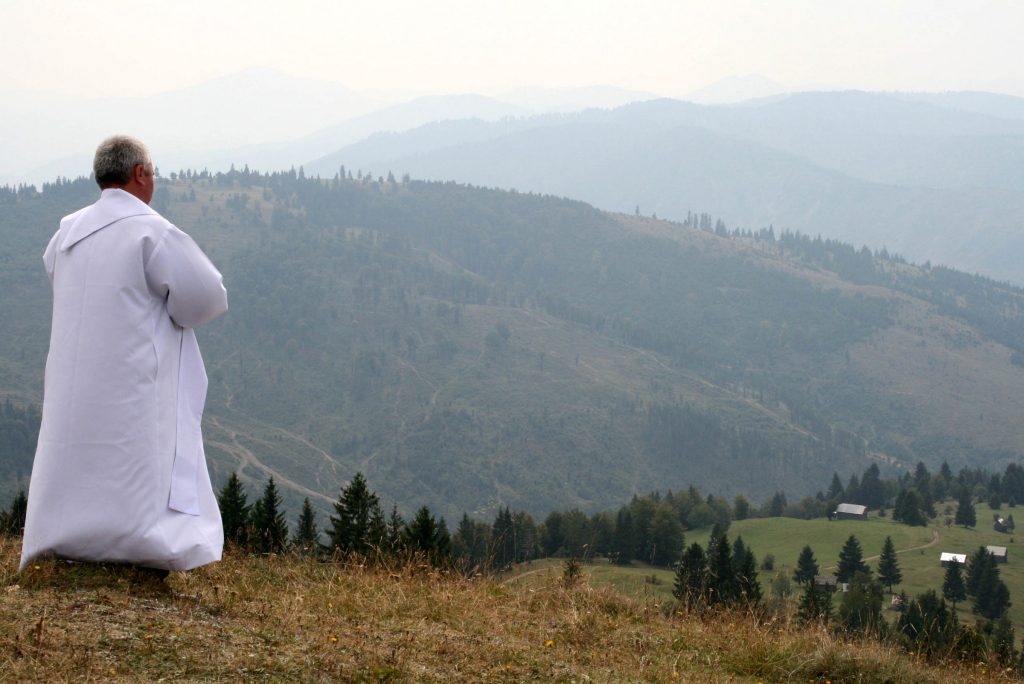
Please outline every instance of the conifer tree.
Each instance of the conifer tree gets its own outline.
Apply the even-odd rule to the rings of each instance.
[[[741,536],[738,536],[732,547],[732,558],[733,568],[738,577],[740,572],[746,561],[746,557],[749,552]]]
[[[500,569],[508,566],[514,562],[515,549],[514,524],[510,510],[506,508],[500,509],[492,526],[492,545],[496,567]]]
[[[967,596],[973,597],[977,595],[980,586],[987,571],[987,565],[992,561],[992,557],[984,546],[979,546],[978,550],[973,553],[967,560],[967,568],[965,584]]]
[[[628,507],[624,506],[617,513],[612,545],[615,563],[621,565],[629,565],[634,557],[634,538],[632,517]]]
[[[385,533],[383,520],[378,497],[369,490],[365,479],[361,472],[357,472],[348,486],[342,489],[338,500],[334,505],[336,515],[330,517],[331,527],[328,531],[331,547],[344,554],[350,553],[369,554],[380,541]]]
[[[793,578],[795,582],[802,584],[813,584],[814,577],[819,574],[819,567],[812,550],[809,545],[805,545],[799,556]]]
[[[447,562],[450,556],[450,537],[444,520],[437,521],[426,506],[422,506],[404,530],[403,539],[405,547],[415,553],[420,553],[427,557],[433,565],[441,565]]]
[[[394,504],[386,526],[386,545],[392,554],[398,554],[402,548],[402,532],[405,526],[405,521],[399,513],[396,505]],[[464,516],[468,521],[468,516]]]
[[[465,512],[452,539],[452,550],[453,556],[461,565],[464,571],[471,573],[487,568],[489,560],[488,555],[491,529],[489,525],[472,520]]]
[[[966,585],[968,594],[973,598],[973,611],[990,620],[995,620],[1001,617],[1011,605],[1009,591],[1004,582],[1000,579],[997,564],[993,556],[983,547],[979,547],[978,551],[969,559]]]
[[[991,639],[992,647],[997,656],[1002,664],[1008,666],[1013,663],[1016,655],[1015,642],[1015,635],[1013,626],[1008,616],[1003,614],[995,623]]]
[[[677,599],[692,607],[697,605],[703,600],[707,561],[703,548],[695,541],[683,554],[676,570],[673,594]]]
[[[859,542],[853,534],[851,534],[840,552],[837,570],[837,578],[839,582],[850,582],[856,572],[870,573],[868,566],[864,563],[862,550]]]
[[[738,595],[738,585],[735,570],[732,563],[732,551],[726,535],[720,531],[720,527],[715,525],[708,545],[706,582],[705,586],[707,603],[711,605],[731,603]]]
[[[892,592],[892,586],[899,584],[902,580],[902,575],[899,566],[895,548],[890,536],[887,536],[879,559],[878,570],[879,579],[887,588],[890,593]]]
[[[825,591],[819,591],[812,582],[806,584],[798,606],[797,616],[802,625],[814,622],[826,623],[832,618],[832,601],[831,594]]]
[[[758,576],[756,560],[754,555],[748,548],[744,553],[742,562],[737,571],[738,594],[740,599],[749,605],[755,605],[759,604],[762,598],[762,592]]]
[[[14,537],[20,537],[24,528],[27,509],[27,498],[23,489],[21,490],[12,501],[8,510],[0,514],[0,535],[8,535]]]
[[[954,610],[957,603],[967,599],[966,588],[961,570],[960,564],[954,561],[947,563],[942,589],[943,597],[950,602]]]
[[[964,487],[960,496],[954,522],[957,525],[963,525],[965,529],[976,525],[976,513],[968,487]]]
[[[876,633],[882,625],[881,609],[883,594],[881,584],[866,572],[859,570],[853,573],[849,580],[849,590],[843,594],[838,614],[839,622],[846,631],[858,633]]]
[[[292,540],[292,545],[298,552],[306,554],[315,554],[318,550],[320,545],[319,534],[315,520],[315,513],[307,496],[306,497],[297,523],[295,533]]]
[[[842,499],[844,494],[844,489],[837,473],[834,472],[827,494],[828,499]]]
[[[243,548],[247,548],[250,508],[244,486],[234,471],[218,494],[218,503],[222,520],[225,541]]]
[[[512,516],[514,546],[513,551],[515,562],[522,562],[534,558],[538,549],[537,530],[536,525],[532,517],[526,511],[519,511]]]
[[[445,565],[450,561],[451,555],[451,536],[445,520],[442,516],[438,521],[434,547],[435,559],[435,564],[440,565]]]
[[[288,529],[285,519],[285,514],[282,508],[282,501],[272,477],[270,477],[261,496],[252,507],[250,522],[250,548],[257,553],[279,553],[285,550],[288,542]]]
[[[959,637],[960,630],[954,609],[947,608],[945,600],[939,598],[934,590],[930,589],[913,600],[909,601],[896,623],[896,629],[902,635],[910,649],[929,656],[947,654]]]

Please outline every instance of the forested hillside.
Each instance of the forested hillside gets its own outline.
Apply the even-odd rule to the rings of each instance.
[[[1013,408],[1024,387],[1021,353],[1023,291],[943,269],[914,267],[895,257],[792,234],[730,232],[705,214],[680,223],[603,213],[583,203],[550,197],[404,179],[339,176],[323,181],[295,173],[166,173],[153,205],[199,241],[224,273],[232,310],[198,332],[211,381],[205,433],[216,484],[234,470],[252,482],[274,474],[293,513],[305,495],[323,510],[358,469],[388,505],[394,501],[407,513],[424,503],[453,521],[464,512],[487,519],[503,505],[539,514],[576,507],[591,511],[617,506],[632,493],[696,485],[707,492],[761,499],[780,489],[801,497],[833,474],[860,472],[872,458],[887,468],[916,463],[998,466],[1018,457],[1024,430]],[[95,197],[95,186],[85,180],[0,192],[0,317],[0,392],[17,412],[39,402],[48,335],[49,289],[38,258],[59,218]],[[3,465],[16,474],[3,482],[1,496],[24,484],[19,466]]]

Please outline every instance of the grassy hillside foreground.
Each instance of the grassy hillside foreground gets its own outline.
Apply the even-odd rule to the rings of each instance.
[[[213,566],[159,580],[134,569],[47,561],[17,573],[18,542],[0,539],[0,680],[7,681],[503,681],[777,681],[844,682],[1005,681],[1009,675],[978,665],[932,668],[894,649],[871,643],[844,643],[823,630],[803,630],[785,621],[759,623],[743,614],[725,614],[704,621],[674,612],[671,605],[631,599],[609,588],[597,588],[584,581],[567,589],[558,572],[532,587],[490,579],[468,580],[410,566],[392,570],[349,564],[323,563],[292,557],[255,558],[232,556]]]

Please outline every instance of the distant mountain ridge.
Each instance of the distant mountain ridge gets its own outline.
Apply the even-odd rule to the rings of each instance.
[[[961,102],[958,108],[898,95],[848,92],[796,94],[745,107],[708,107],[680,101],[654,100],[607,111],[588,111],[511,129],[499,124],[437,123],[399,135],[372,137],[306,164],[306,169],[329,176],[341,165],[388,170],[425,178],[459,181],[574,197],[617,212],[634,210],[678,220],[697,207],[720,216],[731,226],[784,228],[897,251],[916,261],[941,263],[1024,284],[1024,127],[1024,119],[991,115],[993,111],[1012,111],[1017,98],[935,97],[937,103]]]

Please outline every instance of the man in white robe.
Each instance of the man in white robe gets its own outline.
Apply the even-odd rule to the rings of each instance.
[[[200,424],[208,384],[193,329],[227,311],[227,300],[220,273],[192,240],[148,206],[154,191],[154,168],[145,145],[133,138],[118,135],[103,142],[97,150],[93,169],[102,194],[96,203],[64,218],[42,257],[53,288],[53,319],[45,377],[42,423],[30,482],[21,567],[42,556],[125,563],[163,570],[186,570],[221,559],[223,540],[221,519],[204,457]]]

